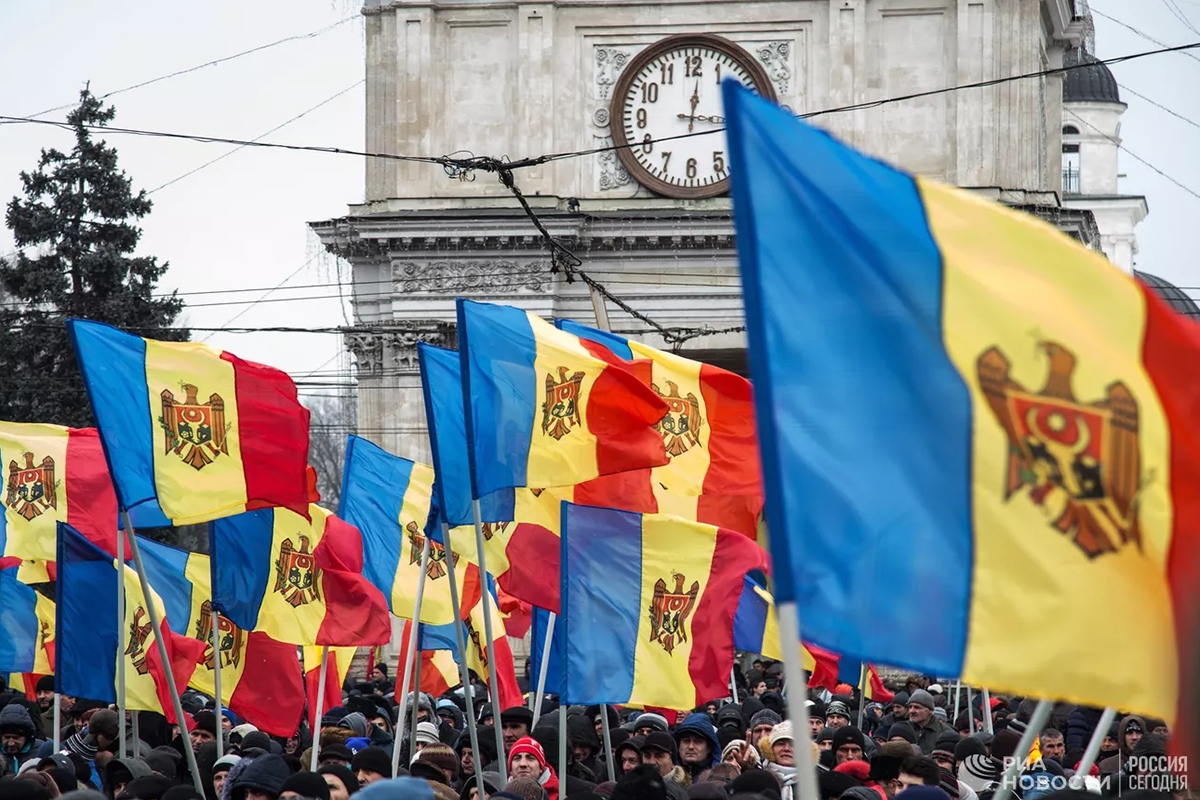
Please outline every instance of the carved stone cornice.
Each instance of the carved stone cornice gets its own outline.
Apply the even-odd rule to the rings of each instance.
[[[343,329],[346,347],[355,359],[356,374],[360,377],[366,377],[417,372],[418,368],[416,344],[420,342],[445,347],[454,347],[456,343],[454,325],[450,323],[423,320],[419,321],[400,321],[377,325],[361,325]]]
[[[481,291],[490,294],[508,294],[526,291],[542,293],[552,290],[553,285],[548,262],[534,261],[525,263],[496,259],[466,259],[468,260],[404,261],[393,261],[392,267],[394,290],[402,294],[429,292],[444,294],[464,294]]]

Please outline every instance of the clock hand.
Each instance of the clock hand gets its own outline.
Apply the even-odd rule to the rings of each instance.
[[[676,116],[680,119],[693,119],[699,121],[718,123],[724,123],[726,119],[722,116],[716,115],[711,116],[703,115],[699,115],[689,116],[691,115],[681,113]]]
[[[697,79],[693,94],[690,100],[691,105],[689,123],[689,133],[693,131],[694,123],[696,116],[695,112],[699,102],[698,90],[699,82]]]

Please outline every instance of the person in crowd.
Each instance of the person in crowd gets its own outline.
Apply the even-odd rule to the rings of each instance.
[[[391,757],[383,749],[372,747],[367,747],[354,755],[350,768],[356,776],[361,786],[366,786],[378,781],[390,779],[393,775]]]
[[[693,712],[687,716],[674,733],[680,765],[688,775],[690,782],[694,782],[700,773],[718,763],[721,749],[711,718],[704,712]]]
[[[903,762],[900,768],[899,781],[902,791],[911,787],[920,785],[929,786],[938,786],[941,781],[941,769],[931,757],[923,756],[911,756]]]
[[[332,744],[321,748],[319,752],[318,757],[318,767],[330,764],[349,768],[355,754],[346,745]]]
[[[284,780],[279,794],[280,800],[291,798],[298,800],[331,800],[330,788],[322,776],[315,773],[301,771],[291,775]]]
[[[850,713],[847,705],[843,702],[839,700],[834,700],[827,705],[825,719],[825,726],[836,731],[839,728],[850,724]]]
[[[236,767],[241,768],[236,776],[231,774],[229,781],[229,800],[278,800],[283,788],[284,783],[293,772],[280,754],[265,754],[252,759],[244,759]]]
[[[1120,721],[1116,738],[1118,743],[1118,752],[1106,758],[1098,763],[1099,770],[1102,775],[1118,773],[1124,765],[1147,730],[1144,718],[1137,715],[1127,715]]]
[[[201,746],[205,743],[215,741],[217,734],[217,723],[216,718],[212,711],[205,710],[194,714],[194,726],[188,735],[194,752],[198,752]]]
[[[528,736],[533,723],[533,715],[531,710],[524,706],[515,706],[504,710],[501,714],[502,733],[506,754],[511,754],[512,747],[520,739]]]
[[[453,749],[449,746],[439,742],[423,748],[416,758],[416,763],[427,763],[433,766],[444,774],[446,784],[453,787],[459,776],[459,760]]]
[[[634,722],[633,734],[644,738],[653,732],[668,732],[669,728],[666,718],[659,714],[650,712],[646,712],[637,716]]]
[[[497,760],[494,729],[487,727],[478,727],[477,732],[478,741],[481,752],[478,759],[474,751],[468,731],[462,731],[453,747],[460,761],[460,789],[473,779],[476,769],[481,769]]]
[[[548,763],[542,746],[533,737],[525,736],[513,743],[508,753],[508,773],[511,778],[524,778],[536,781],[546,793],[548,800],[558,800],[559,792],[559,779]]]
[[[615,748],[615,770],[618,775],[624,775],[643,763],[641,751],[645,741],[643,737],[632,736]]]
[[[865,754],[866,747],[865,736],[856,728],[848,725],[835,729],[831,746],[834,753],[835,766],[850,761],[866,761]]]
[[[465,719],[462,712],[454,701],[449,699],[440,699],[436,705],[436,714],[443,726],[448,727],[458,732],[465,730]]]
[[[22,705],[16,702],[11,702],[0,709],[0,748],[14,770],[18,771],[23,764],[37,757],[36,751],[43,741],[37,737],[37,728],[28,710]]]
[[[385,694],[393,690],[394,684],[389,680],[387,664],[381,661],[375,664],[372,673],[372,682],[374,690],[381,694]]]
[[[212,786],[216,797],[221,797],[223,793],[223,787],[229,772],[241,759],[240,755],[230,754],[217,759],[212,768]]]
[[[768,773],[775,777],[781,787],[781,800],[791,800],[796,776],[794,733],[790,719],[774,726],[768,738],[770,748],[764,753],[765,759],[763,766]]]
[[[745,741],[757,747],[764,738],[768,737],[774,727],[783,721],[780,715],[769,709],[763,708],[752,716]]]
[[[924,689],[917,689],[911,693],[908,705],[909,722],[916,732],[917,744],[923,754],[927,755],[931,753],[936,743],[938,736],[944,731],[952,729],[946,722],[936,719],[933,714],[935,704],[932,695]]]
[[[360,785],[354,773],[346,766],[331,763],[318,768],[317,772],[324,780],[328,786],[330,800],[349,800],[350,796],[358,792]]]
[[[643,738],[641,750],[642,763],[656,768],[662,777],[667,778],[677,767],[677,745],[675,740],[669,733],[656,731]],[[684,772],[680,769],[678,777],[683,778]]]

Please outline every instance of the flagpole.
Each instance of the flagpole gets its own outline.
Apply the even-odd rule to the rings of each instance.
[[[990,734],[994,733],[992,719],[992,712],[990,700],[990,693],[989,689],[985,687],[982,691],[983,719],[984,730]]]
[[[401,750],[405,732],[408,725],[408,718],[404,710],[404,703],[409,696],[411,682],[413,675],[413,666],[417,653],[419,625],[426,575],[429,564],[431,543],[428,536],[424,536],[416,593],[413,610],[413,619],[410,623],[407,655],[403,675],[400,695],[402,699],[397,712],[395,744],[392,755],[392,773],[394,777],[400,765]],[[413,702],[414,709],[419,705],[418,698],[414,693]],[[415,733],[415,722],[411,731]]]
[[[961,689],[961,680],[955,680],[954,689],[955,694],[954,699],[954,708],[953,717],[951,721],[951,725],[955,725],[959,714]]]
[[[859,699],[857,717],[857,726],[858,730],[862,730],[863,721],[866,702],[865,693],[866,679],[866,662],[860,662]]]
[[[730,679],[731,697],[734,704],[739,702],[736,685],[735,674],[735,669],[731,668]]]
[[[616,778],[610,731],[610,726],[607,712],[609,707],[607,704],[601,704],[599,708],[602,722],[602,726],[603,742],[605,750],[605,760],[607,767],[607,775],[609,781],[615,782]],[[562,778],[563,785],[565,788],[565,778]]]
[[[557,616],[556,612],[549,612],[547,626],[539,668],[539,672],[533,711],[533,725],[536,726],[541,714],[544,698],[545,686],[554,630]]]
[[[135,710],[130,712],[131,726],[131,737],[135,753],[137,750],[137,746],[140,742],[139,712]]]
[[[328,668],[329,645],[322,646],[321,664],[319,671],[316,704],[314,715],[317,722],[317,729],[314,733],[313,743],[311,749],[311,755],[310,772],[316,772],[318,765],[318,754],[320,742],[320,719],[323,713],[323,708],[325,697],[327,672]]]
[[[123,567],[125,560],[125,543],[129,528],[129,516],[125,513],[126,531],[117,530],[117,561],[120,578],[117,582],[117,615],[118,619],[117,664],[117,696],[119,729],[118,734],[118,757],[123,760],[127,757],[126,752],[126,706],[125,651],[127,647],[126,636],[125,584]]]
[[[53,724],[54,728],[53,735],[53,748],[55,753],[59,752],[61,748],[61,695],[55,691],[53,702]]]
[[[413,683],[412,689],[414,696],[414,701],[411,716],[411,725],[410,729],[414,734],[419,723],[420,700],[422,695],[421,685],[422,663],[422,659],[418,657],[414,658]],[[414,623],[414,628],[419,628],[419,623]],[[419,632],[418,634],[418,644],[419,642]]]
[[[568,706],[562,701],[562,697],[560,694],[559,701],[558,761],[559,769],[558,775],[560,782],[560,786],[565,786],[566,782],[566,775],[568,763],[567,752],[567,716]]]
[[[122,538],[127,538],[154,635],[157,648],[168,684],[174,712],[181,731],[181,736],[185,737],[182,747],[197,791],[204,795],[201,780],[193,749],[186,739],[188,733],[184,715],[166,642],[162,634],[157,606],[153,601],[153,596],[141,557],[134,530],[127,510],[122,509],[125,525],[125,537],[118,536],[118,544]],[[123,664],[125,656],[119,655],[118,664]],[[121,713],[120,718],[123,727],[125,714]],[[122,585],[124,564],[120,562],[122,570]]]
[[[219,629],[220,615],[210,598],[210,618],[212,629],[211,635],[212,641],[212,650],[215,690],[215,715],[217,724],[216,739],[216,756],[218,760],[224,756],[224,744],[222,710],[221,657]]]
[[[478,796],[481,799],[487,796],[483,776],[482,754],[480,750],[470,673],[466,661],[466,644],[461,615],[461,611],[455,573],[455,559],[448,525],[442,522],[442,536],[451,597],[452,611],[455,621],[456,642],[458,649],[458,662],[460,677],[463,686],[468,730],[475,765],[474,772],[476,780]],[[397,740],[396,749],[401,745]]]
[[[1115,718],[1116,712],[1115,708],[1107,707],[1104,711],[1090,739],[1083,756],[1072,779],[1072,788],[1079,789],[1084,788],[1084,780],[1088,775],[1097,758],[1103,741]],[[1077,786],[1074,778],[1078,778]]]
[[[967,709],[969,717],[969,734],[975,733],[975,723],[973,709],[973,692],[972,688],[969,684],[967,687]]]
[[[477,498],[472,500],[479,571],[481,572],[483,612],[491,698],[495,718],[499,721],[502,710],[500,706],[499,687],[493,638],[492,614],[492,596],[487,584],[487,572],[480,502]],[[508,775],[501,725],[494,725],[498,753],[501,782],[507,785]]]
[[[1040,700],[1037,705],[1012,757],[1001,778],[1000,786],[994,796],[993,800],[1006,800],[1013,792],[1014,786],[1025,767],[1025,763],[1038,736],[1047,723],[1053,710],[1054,702],[1047,700]]]
[[[805,695],[802,653],[800,642],[801,631],[798,610],[795,600],[777,604],[777,615],[782,637],[785,681],[790,717],[794,722],[796,774],[796,799],[801,800],[818,800],[819,796],[811,744],[812,740]]]

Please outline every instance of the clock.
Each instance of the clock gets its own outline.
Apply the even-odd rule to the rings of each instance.
[[[660,195],[684,199],[706,198],[728,193],[729,168],[724,125],[721,82],[730,77],[770,100],[776,99],[767,73],[749,53],[731,41],[711,34],[683,34],[665,38],[647,47],[629,62],[615,86],[610,113],[610,123],[616,152],[627,171],[642,185]]]

